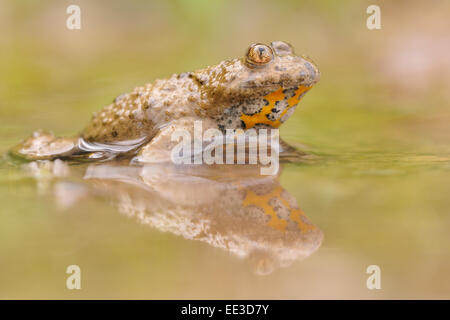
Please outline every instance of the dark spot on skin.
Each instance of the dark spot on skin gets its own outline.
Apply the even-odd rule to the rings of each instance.
[[[244,121],[242,119],[241,121],[241,125],[243,129],[246,129],[246,125]]]
[[[228,119],[228,124],[231,124],[232,122],[231,118],[229,121]]]
[[[269,105],[269,101],[265,99],[263,99],[263,101],[266,106]]]
[[[279,106],[278,105],[280,101],[276,101],[275,104],[275,106]]]
[[[278,113],[280,111],[275,108],[272,108],[271,111],[272,112]]]
[[[117,131],[113,131],[112,134],[113,137],[117,137],[118,135]]]
[[[195,76],[194,74],[190,73],[189,75],[189,79],[190,78],[198,85],[196,86],[200,86],[204,85],[204,81]]]
[[[298,87],[294,87],[292,88],[283,90],[283,92],[285,95],[285,99],[288,99],[294,96],[295,95],[295,91],[299,88]]]
[[[225,127],[224,125],[219,124],[218,126],[219,130],[221,130],[224,134],[226,132]]]

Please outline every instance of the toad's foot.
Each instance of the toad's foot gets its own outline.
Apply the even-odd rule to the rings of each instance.
[[[11,155],[27,160],[52,160],[58,158],[63,158],[71,156],[79,150],[77,140],[77,138],[57,138],[52,133],[37,131],[31,136],[15,147],[10,152]]]
[[[55,137],[52,133],[36,131],[33,135],[9,151],[12,156],[30,161],[41,160],[53,160],[58,159],[78,161],[90,161],[109,160],[121,155],[126,155],[135,151],[135,149],[142,145],[144,139],[140,139],[133,141],[126,141],[113,144],[105,144],[86,141],[80,137],[66,138]]]

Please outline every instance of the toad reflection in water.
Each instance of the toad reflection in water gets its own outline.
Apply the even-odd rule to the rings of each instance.
[[[228,251],[242,258],[247,258],[256,274],[268,274],[280,267],[287,267],[294,261],[307,257],[318,249],[322,242],[323,234],[304,214],[298,206],[296,201],[280,184],[277,176],[260,176],[258,166],[225,166],[183,166],[167,165],[123,166],[117,163],[91,164],[85,172],[84,179],[96,192],[100,191],[113,202],[120,212],[144,224],[164,232],[170,232],[191,240],[199,240]]]

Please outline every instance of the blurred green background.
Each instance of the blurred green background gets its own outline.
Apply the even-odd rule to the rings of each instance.
[[[325,242],[315,255],[266,277],[252,276],[244,262],[217,249],[145,228],[118,214],[106,203],[99,200],[88,201],[62,214],[48,197],[39,195],[33,180],[24,178],[19,169],[4,160],[0,163],[0,298],[350,298],[450,298],[450,215],[450,107],[450,40],[449,1],[443,1],[223,1],[180,0],[173,1],[0,1],[0,149],[2,153],[36,129],[51,130],[59,135],[72,135],[83,128],[93,113],[119,95],[145,83],[177,73],[193,70],[231,58],[242,56],[250,43],[278,40],[290,42],[298,54],[307,54],[317,63],[322,74],[321,81],[305,96],[295,114],[281,129],[281,137],[293,144],[300,144],[318,156],[306,164],[285,166],[281,179],[282,185],[295,196],[303,210],[325,233]],[[79,261],[86,269],[86,286],[80,292],[69,292],[64,288],[65,266]],[[365,268],[370,264],[380,264],[383,274],[382,291],[368,291],[365,286]],[[371,3],[381,6],[381,30],[368,30],[366,9]],[[81,7],[81,30],[68,30],[66,9],[72,3]]]

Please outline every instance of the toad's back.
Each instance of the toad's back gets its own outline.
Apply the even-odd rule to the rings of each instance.
[[[198,112],[198,108],[200,96],[198,86],[189,73],[175,74],[168,79],[162,80],[157,80],[153,83],[137,87],[130,93],[119,95],[112,103],[93,115],[92,119],[85,129],[82,134],[83,139],[90,142],[109,143],[121,141],[137,140],[145,137],[150,138],[156,133],[158,129],[172,120],[182,117],[193,116]]]

